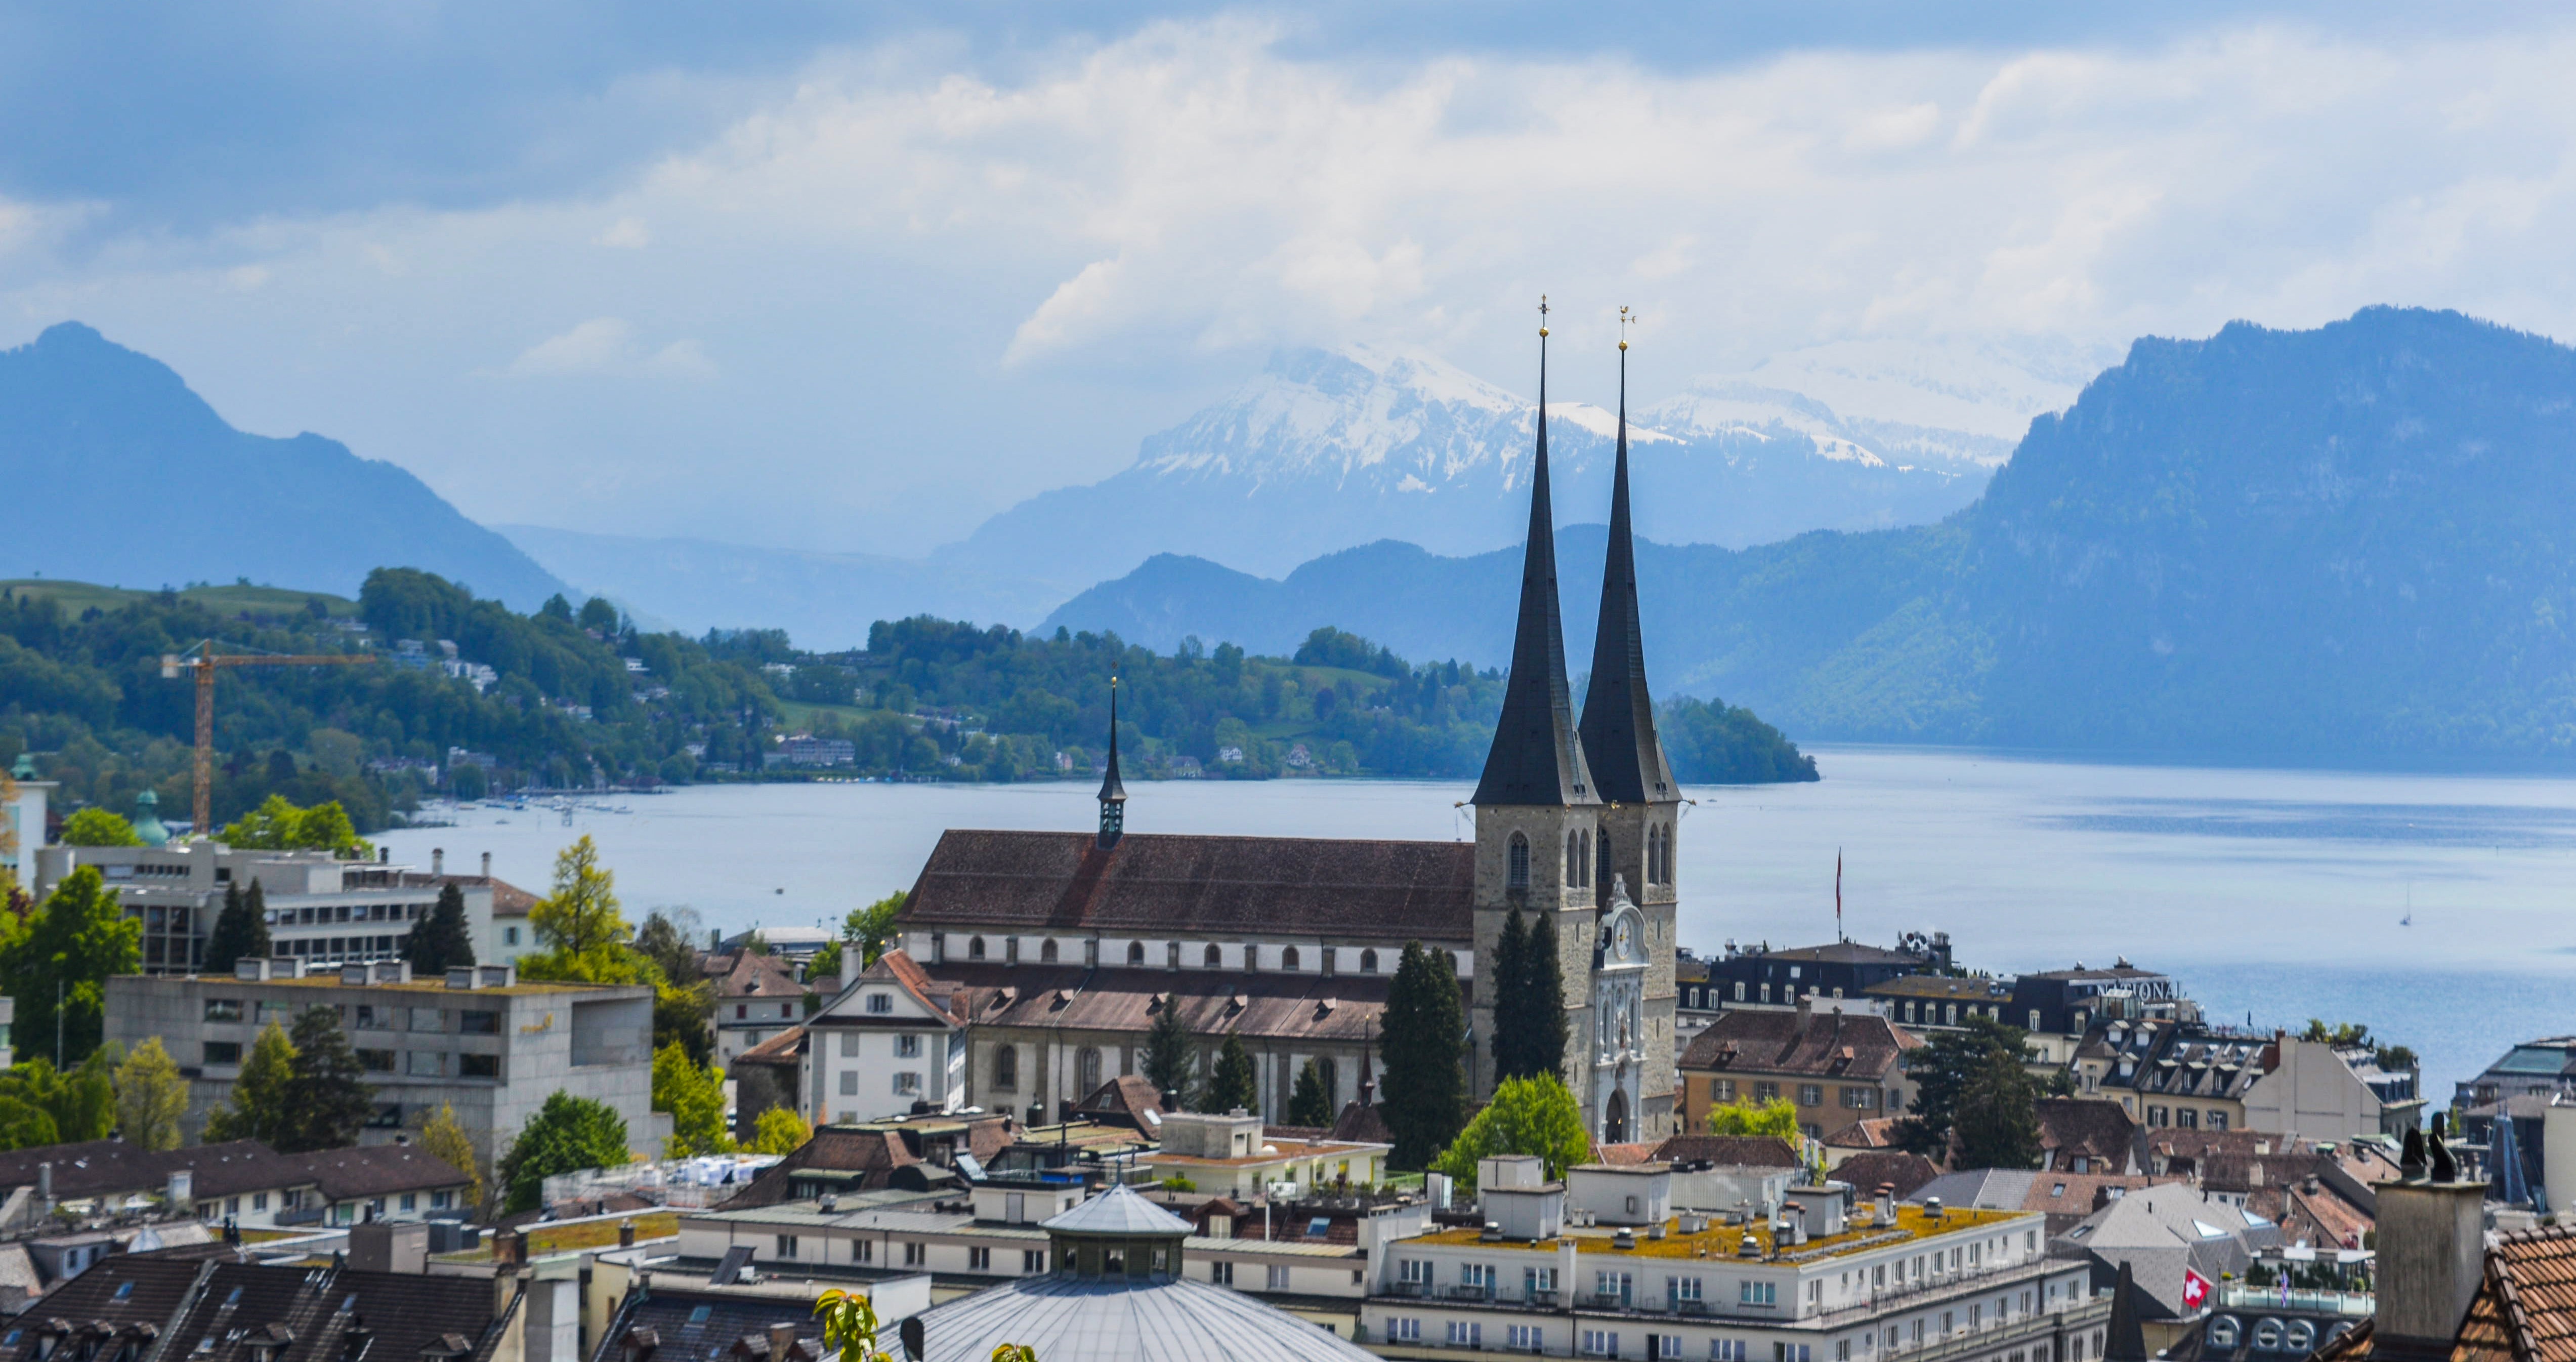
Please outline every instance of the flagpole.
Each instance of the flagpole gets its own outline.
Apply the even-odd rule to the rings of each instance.
[[[1842,885],[1843,853],[1838,846],[1835,891],[1836,920],[1838,941],[1844,941],[1848,939],[1844,932],[1843,923]]]

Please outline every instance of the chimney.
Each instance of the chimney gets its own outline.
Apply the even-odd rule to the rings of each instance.
[[[855,941],[844,941],[840,957],[840,985],[844,990],[855,983],[860,973],[862,954],[859,943]]]
[[[2437,1181],[2430,1174],[2418,1173],[2399,1182],[2378,1185],[2376,1298],[2372,1341],[2374,1357],[2400,1362],[2450,1356],[2457,1332],[2481,1283],[2484,1251],[2483,1222],[2484,1182]],[[2410,1131],[2409,1154],[2421,1147]],[[2443,1150],[2435,1166],[2452,1163]]]
[[[433,876],[443,875],[443,859],[444,855],[443,848],[433,848],[431,870]]]
[[[490,880],[492,873],[491,864],[493,855],[487,850],[481,854],[481,877],[486,881]]]
[[[767,1331],[770,1348],[770,1362],[785,1362],[796,1341],[797,1325],[793,1322],[780,1322],[769,1325]]]
[[[618,1229],[618,1241],[620,1249],[631,1249],[636,1244],[637,1230],[633,1218],[621,1219]]]
[[[48,1213],[53,1207],[53,1165],[49,1160],[38,1164],[38,1195],[45,1202]]]

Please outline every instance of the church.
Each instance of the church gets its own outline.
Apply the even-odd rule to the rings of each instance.
[[[1117,763],[1115,705],[1097,829],[1083,832],[952,830],[942,835],[915,883],[898,925],[912,995],[941,1030],[958,1079],[911,1086],[946,1107],[978,1106],[1052,1120],[1110,1079],[1139,1071],[1146,1034],[1162,1009],[1176,1008],[1199,1041],[1202,1078],[1228,1034],[1239,1035],[1258,1065],[1263,1116],[1282,1124],[1299,1069],[1315,1060],[1336,1111],[1367,1102],[1389,982],[1407,941],[1451,953],[1469,1011],[1470,1093],[1481,1102],[1494,1088],[1492,965],[1510,912],[1553,919],[1568,1027],[1565,1080],[1602,1143],[1659,1139],[1675,1132],[1676,846],[1681,798],[1658,737],[1644,662],[1630,520],[1624,341],[1610,537],[1588,689],[1579,719],[1572,703],[1560,615],[1547,448],[1546,328],[1542,325],[1535,458],[1514,648],[1499,723],[1474,797],[1474,843],[1171,835],[1131,830]],[[858,989],[809,1020],[810,1112],[827,1119],[882,1113],[885,1059],[867,1059],[856,1032],[895,1020],[857,1015]]]

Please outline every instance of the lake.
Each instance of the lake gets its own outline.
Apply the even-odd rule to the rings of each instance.
[[[2423,1057],[2426,1095],[2437,1102],[2516,1041],[2576,1029],[2576,780],[2097,764],[1959,750],[1813,747],[1827,779],[1810,785],[1695,788],[1680,836],[1683,941],[1705,955],[1732,941],[1800,945],[1833,939],[1835,856],[1842,855],[1845,928],[1854,939],[1885,944],[1906,930],[1950,932],[1961,965],[2001,973],[2128,960],[2174,973],[2216,1021],[2300,1027],[2308,1017],[2360,1021]],[[463,810],[454,828],[398,830],[383,837],[398,859],[425,865],[434,846],[466,872],[489,850],[500,878],[543,893],[557,849],[584,832],[596,838],[633,921],[657,906],[690,905],[710,927],[835,924],[849,907],[909,886],[940,831],[949,827],[1089,829],[1097,819],[1088,782],[1004,786],[841,784],[706,786],[601,800],[632,812]],[[1436,839],[1467,836],[1467,782],[1132,782],[1130,831]]]

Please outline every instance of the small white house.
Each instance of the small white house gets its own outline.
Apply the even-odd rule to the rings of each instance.
[[[931,980],[902,950],[890,951],[863,972],[854,972],[858,952],[845,950],[842,991],[804,1023],[809,1037],[803,1109],[813,1124],[874,1120],[923,1110],[946,1112],[965,1104],[968,1003],[962,993]]]

